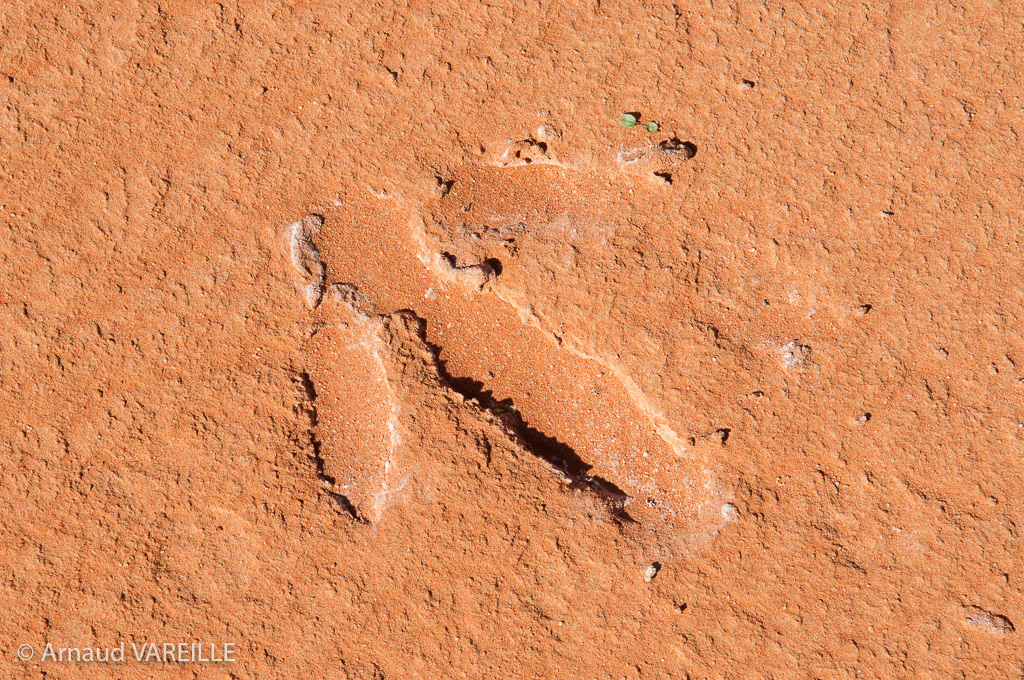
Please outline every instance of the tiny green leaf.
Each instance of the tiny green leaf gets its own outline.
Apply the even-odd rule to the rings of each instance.
[[[637,123],[625,120],[621,120],[620,123],[623,126],[629,128],[634,127]]]
[[[622,113],[622,121],[627,122],[634,124],[637,122],[637,117],[629,113]]]
[[[646,126],[647,131],[652,134],[657,132],[659,128],[657,122],[649,122]]]

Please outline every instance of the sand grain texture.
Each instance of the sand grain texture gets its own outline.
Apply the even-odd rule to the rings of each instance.
[[[0,678],[56,678],[671,678],[1020,677],[1024,672],[1021,526],[1024,515],[1024,258],[1021,247],[1024,10],[1016,4],[709,3],[351,4],[11,2],[0,8],[0,560]],[[44,663],[42,648],[188,640],[237,643],[233,665]],[[660,124],[656,134],[617,125],[623,111]],[[19,644],[35,647],[33,660],[18,660]]]

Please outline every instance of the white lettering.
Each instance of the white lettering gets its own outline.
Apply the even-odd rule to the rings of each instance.
[[[178,642],[134,642],[130,643],[122,642],[117,647],[101,648],[74,647],[66,648],[56,648],[52,643],[46,642],[41,658],[41,662],[87,663],[123,663],[125,659],[125,647],[130,644],[132,654],[136,662],[145,663],[149,662],[164,663],[236,662],[238,651],[236,643],[210,643],[197,641]]]

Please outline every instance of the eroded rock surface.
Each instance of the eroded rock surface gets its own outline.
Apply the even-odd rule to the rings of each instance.
[[[1023,22],[1012,4],[652,3],[434,4],[88,3],[84,6],[14,0],[3,4],[0,36],[0,448],[1,677],[242,677],[439,678],[1020,677],[1024,607],[1020,586],[1024,421],[1024,266],[1019,247],[1024,168],[1020,154]],[[42,645],[96,647],[141,640],[236,642],[239,660],[232,668],[47,663]],[[617,125],[623,111],[658,124],[657,133]],[[34,646],[35,659],[17,659],[20,644]]]

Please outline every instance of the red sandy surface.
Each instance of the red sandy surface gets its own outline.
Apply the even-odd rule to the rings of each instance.
[[[1000,678],[1024,676],[1022,545],[1024,456],[1024,261],[1021,251],[1024,10],[1016,4],[598,3],[491,4],[7,3],[0,7],[0,443],[0,678]],[[107,663],[49,660],[44,650],[187,642],[236,646],[235,662],[135,661]],[[617,124],[623,111],[660,125],[656,133]]]

